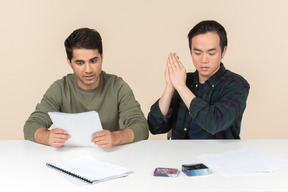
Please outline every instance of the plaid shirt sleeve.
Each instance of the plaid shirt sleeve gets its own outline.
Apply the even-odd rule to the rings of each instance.
[[[236,122],[240,122],[245,108],[246,108],[246,102],[248,95],[250,86],[246,80],[239,75],[230,74],[234,77],[226,81],[218,81],[220,84],[210,87],[210,89],[216,89],[209,92],[207,97],[212,99],[209,104],[205,98],[194,98],[191,102],[189,110],[190,117],[198,123],[201,128],[214,135],[214,134],[225,130],[229,128]],[[213,91],[213,97],[209,96]]]
[[[167,133],[170,129],[171,131],[170,119],[173,109],[170,107],[168,112],[166,116],[163,116],[159,106],[159,98],[151,107],[150,111],[148,115],[148,119],[149,129],[152,134],[156,134]]]

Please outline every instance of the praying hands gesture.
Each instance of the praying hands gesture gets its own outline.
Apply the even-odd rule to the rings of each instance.
[[[170,53],[167,60],[167,64],[165,77],[166,79],[166,85],[169,86],[172,84],[173,87],[178,90],[186,86],[186,70],[185,68],[180,61],[178,55],[177,57],[176,53]]]
[[[159,106],[162,113],[165,117],[167,115],[172,98],[173,94],[175,90],[176,89],[187,107],[189,109],[191,101],[195,96],[189,89],[186,85],[186,77],[187,77],[185,68],[180,61],[178,56],[174,53],[170,53],[168,57],[165,72],[166,86],[162,95],[159,101]]]

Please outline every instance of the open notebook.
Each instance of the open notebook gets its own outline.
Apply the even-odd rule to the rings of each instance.
[[[55,169],[64,173],[82,180],[89,183],[96,183],[108,180],[126,176],[130,173],[132,173],[132,170],[130,169],[113,164],[110,163],[97,160],[92,157],[88,155],[86,155],[81,157],[69,160],[57,162],[48,163],[46,164],[47,166]]]

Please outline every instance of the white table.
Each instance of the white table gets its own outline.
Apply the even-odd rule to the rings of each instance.
[[[169,167],[181,169],[181,165],[187,163],[196,163],[200,162],[195,156],[205,153],[215,153],[228,151],[243,148],[247,148],[270,155],[288,160],[288,140],[203,140],[205,141],[185,140],[170,141],[162,140],[148,140],[126,145],[118,146],[105,150],[97,148],[87,148],[67,147],[55,148],[34,143],[29,141],[19,140],[0,140],[0,187],[1,191],[41,191],[58,192],[75,191],[79,192],[84,191],[148,191],[225,191],[288,191],[288,167],[273,172],[246,176],[229,177],[225,177],[210,169],[210,174],[205,176],[199,176],[189,177],[182,173],[176,178],[153,177],[153,172],[156,167]],[[46,167],[46,162],[65,160],[81,156],[88,154],[100,160],[106,161],[132,169],[135,172],[126,177],[91,185],[78,186],[65,178],[55,170]]]

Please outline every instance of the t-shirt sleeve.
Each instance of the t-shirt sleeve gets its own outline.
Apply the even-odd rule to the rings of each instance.
[[[24,137],[26,140],[30,140],[35,142],[34,135],[37,129],[44,127],[48,129],[52,124],[52,122],[48,115],[48,112],[60,111],[61,97],[61,89],[59,83],[56,81],[50,86],[44,95],[40,103],[38,103],[35,110],[30,116],[26,122],[24,126]]]
[[[118,98],[119,114],[120,118],[123,122],[123,123],[126,128],[130,128],[133,131],[134,135],[134,142],[140,140],[147,139],[149,135],[148,128],[148,124],[146,119],[141,109],[140,104],[136,101],[132,90],[127,83],[126,83],[122,80],[118,93]]]

